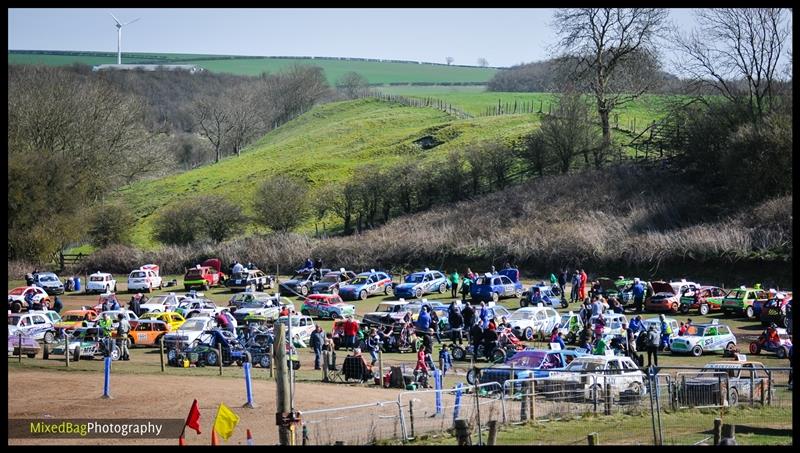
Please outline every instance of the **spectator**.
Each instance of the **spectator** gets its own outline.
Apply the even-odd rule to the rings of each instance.
[[[595,319],[594,326],[594,332],[596,337],[603,335],[605,326],[606,326],[606,322],[605,317],[601,314]]]
[[[626,323],[622,323],[622,329],[625,335],[628,354],[631,358],[634,358],[636,354],[636,343],[635,332],[631,329],[630,329]]]
[[[414,371],[415,373],[419,371],[428,374],[428,368],[426,362],[426,354],[424,348],[420,348],[417,353],[417,360],[416,365]]]
[[[607,345],[605,340],[601,334],[597,339],[594,349],[592,353],[595,355],[605,355]]]
[[[559,330],[558,327],[554,327],[551,332],[551,334],[549,338],[549,342],[551,343],[556,342]]]
[[[469,330],[470,340],[473,346],[473,355],[476,359],[478,356],[478,349],[479,345],[483,342],[483,329],[480,323],[474,323]]]
[[[448,318],[449,326],[450,330],[451,340],[454,344],[457,341],[460,346],[462,343],[462,331],[464,324],[464,319],[462,313],[458,307],[454,307],[454,308],[449,314]]]
[[[135,294],[137,295],[132,296],[132,297],[129,303],[129,309],[137,315],[137,317],[141,315],[140,310],[140,299],[142,298],[142,294],[140,293]]]
[[[640,281],[639,278],[634,278],[634,283],[631,291],[634,300],[633,304],[637,313],[641,313],[643,310],[643,304],[645,292],[645,288]]]
[[[472,294],[471,293],[472,278],[467,275],[465,275],[462,280],[461,288],[462,300],[462,301],[466,301],[468,295]]]
[[[497,330],[497,325],[494,318],[491,318],[489,321],[488,326],[487,328],[491,330]]]
[[[593,333],[591,329],[591,325],[587,323],[584,326],[583,330],[579,333],[578,346],[588,351],[592,350],[593,337]]]
[[[430,314],[431,320],[430,327],[434,330],[434,335],[438,343],[441,344],[440,329],[440,320],[435,310],[432,310]]]
[[[433,339],[432,337],[434,332],[432,328],[430,328],[426,331],[425,331],[422,337],[422,347],[425,351],[425,356],[429,369],[433,370],[437,369],[432,359],[433,347]]]
[[[686,332],[687,328],[686,324],[682,321],[679,323],[679,327],[678,336],[683,336]]]
[[[642,320],[641,315],[634,316],[630,323],[629,330],[630,330],[635,334],[639,332],[643,329],[644,326]]]
[[[330,354],[331,360],[329,364],[329,369],[335,372],[336,368],[336,358],[335,345],[332,337],[332,333],[328,332],[325,336],[325,342],[322,350],[328,351]]]
[[[56,313],[60,313],[63,307],[63,305],[59,296],[55,296],[54,302],[53,309]]]
[[[102,337],[107,338],[111,336],[112,325],[112,321],[110,318],[108,313],[104,313],[101,319],[98,323]]]
[[[26,273],[25,276],[26,286],[33,286],[34,280],[33,274],[31,273]]]
[[[475,280],[476,276],[469,266],[467,269],[466,276],[468,278],[473,281]]]
[[[234,264],[232,271],[234,274],[243,272],[244,270],[244,266],[240,263],[237,261],[235,261]]]
[[[588,279],[588,275],[586,273],[584,269],[581,269],[580,274],[580,288],[579,297],[583,300],[586,296],[586,284]]]
[[[462,311],[464,322],[464,327],[468,329],[475,323],[475,311],[472,307],[469,301],[467,301],[463,310]]]
[[[482,336],[483,337],[484,353],[485,357],[490,361],[493,353],[497,347],[498,339],[498,335],[496,330],[490,328],[484,330]]]
[[[663,351],[669,347],[669,341],[671,336],[673,332],[671,326],[666,320],[665,316],[662,312],[659,317],[660,321],[661,341],[659,346],[659,350]]]
[[[479,314],[479,318],[481,323],[481,327],[484,329],[488,328],[489,314],[488,308],[486,305],[486,303],[482,301],[480,310]]]
[[[561,299],[562,301],[566,300],[566,297],[565,288],[569,277],[567,269],[563,269],[560,273],[558,277],[558,282],[561,294]]]
[[[356,341],[358,329],[358,324],[353,320],[351,316],[347,316],[346,320],[343,327],[345,340],[345,349],[349,348],[352,349],[356,347]]]
[[[378,361],[378,352],[380,351],[380,347],[382,343],[380,338],[375,328],[371,328],[369,332],[366,344],[370,353],[372,359],[371,366],[375,366]]]
[[[535,287],[533,293],[531,297],[531,305],[534,306],[538,306],[536,305],[542,302],[542,300],[541,292],[539,288],[540,287]]]
[[[34,290],[30,290],[25,296],[24,299],[28,306],[28,310],[33,310],[34,300]]]
[[[598,316],[602,314],[604,310],[604,308],[600,300],[599,296],[596,296],[592,303],[592,316]]]
[[[579,312],[579,316],[581,319],[584,325],[590,324],[590,320],[592,316],[592,309],[591,305],[585,303],[581,305],[581,308]]]
[[[130,325],[128,321],[122,313],[118,315],[117,341],[120,351],[120,359],[126,361],[130,360],[128,345],[128,339],[129,333],[131,329]]]
[[[321,326],[317,324],[314,331],[311,335],[310,341],[310,345],[314,352],[315,359],[314,362],[314,369],[317,370],[321,369],[321,361],[322,351],[325,344],[326,339],[325,334]]]
[[[647,349],[648,367],[653,365],[658,366],[657,360],[659,347],[659,337],[658,333],[655,328],[655,325],[651,324],[648,331],[641,334],[647,335],[647,340],[645,344]]]
[[[215,316],[216,323],[217,321],[218,326],[224,330],[230,330],[230,322],[226,316],[221,312]]]
[[[563,339],[562,333],[559,331],[557,334],[555,341],[550,341],[553,343],[558,343],[560,346],[561,350],[566,350],[566,345]]]
[[[449,279],[451,287],[451,297],[456,298],[458,294],[459,283],[460,281],[460,276],[455,268],[451,274],[450,273]]]
[[[583,299],[579,297],[580,295],[580,273],[576,269],[572,277],[571,284],[571,300],[573,303]]]
[[[452,356],[447,345],[443,345],[439,353],[439,360],[441,364],[442,368],[442,376],[445,376],[447,371],[452,368]]]
[[[424,305],[420,308],[420,312],[417,320],[416,325],[417,330],[423,333],[428,331],[431,325],[431,316],[428,312],[428,307]]]

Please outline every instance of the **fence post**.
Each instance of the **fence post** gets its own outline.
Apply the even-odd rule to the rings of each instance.
[[[274,378],[274,356],[275,358],[274,351],[274,346],[272,343],[270,346],[270,367],[269,371],[270,373],[270,378]]]
[[[728,439],[735,442],[735,429],[736,425],[730,424],[724,424],[722,428],[722,437],[721,442],[726,439]]]
[[[455,422],[455,431],[459,447],[460,446],[471,446],[471,436],[469,428],[466,420],[462,419],[456,419]]]
[[[522,422],[528,420],[528,413],[527,409],[528,409],[527,383],[523,383],[522,388],[522,394],[520,400],[521,404],[520,409],[520,418]],[[513,393],[513,387],[512,390]]]
[[[67,336],[65,332],[64,334],[64,341],[65,355],[66,367],[69,368],[70,360],[70,355],[68,345],[69,344],[68,335]]]
[[[530,384],[530,395],[529,399],[530,403],[530,411],[531,417],[534,422],[536,421],[536,416],[535,393],[535,380],[531,380],[529,386]]]
[[[409,401],[409,406],[410,428],[410,437],[415,439],[414,419],[413,403],[413,399]]]
[[[599,445],[598,439],[598,435],[597,431],[592,433],[588,434],[588,445],[591,446]]]
[[[487,445],[492,446],[494,446],[496,442],[497,434],[497,421],[495,420],[490,420],[488,423],[489,432],[488,435]]]
[[[762,407],[765,406],[766,401],[765,388],[765,381],[762,379],[760,382],[760,387],[761,393],[760,402]]]
[[[715,418],[714,420],[713,433],[714,438],[713,441],[713,445],[719,445],[722,435],[722,419],[720,418]]]
[[[380,380],[379,380],[381,388],[385,388],[384,375],[383,360],[382,355],[382,351],[383,350],[379,349],[378,354],[378,364],[379,368]]]
[[[159,342],[160,354],[160,362],[161,372],[165,372],[164,353],[164,341],[163,337],[162,337]]]
[[[772,379],[771,370],[767,370],[768,386],[768,393],[767,397],[768,401],[768,405],[770,405],[771,407],[772,401]]]
[[[604,415],[611,415],[611,385],[607,382],[605,382],[604,389]]]
[[[18,335],[18,363],[20,363],[21,365],[22,359],[22,354],[23,356],[22,349],[22,332],[20,331]]]
[[[481,425],[480,411],[479,394],[479,390],[478,386],[480,381],[479,376],[476,369],[475,375],[476,375],[474,388],[476,408],[477,421],[478,439],[478,446],[483,444],[482,440]]]
[[[322,353],[322,357],[323,361],[322,365],[323,377],[322,381],[325,382],[329,382],[328,375],[329,352],[328,350],[323,350]],[[304,424],[304,428],[305,430],[305,426]]]
[[[223,362],[221,344],[218,344],[217,347],[218,356],[219,374],[221,377],[223,374]]]

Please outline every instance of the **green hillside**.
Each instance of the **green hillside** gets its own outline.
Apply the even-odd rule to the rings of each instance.
[[[498,69],[490,68],[451,66],[426,63],[382,61],[367,61],[355,59],[311,58],[284,58],[208,55],[141,53],[123,53],[122,61],[126,64],[195,64],[213,72],[253,76],[265,72],[275,72],[294,64],[316,65],[323,68],[329,82],[333,83],[344,74],[351,71],[359,72],[372,84],[409,83],[487,83]],[[41,64],[59,66],[79,63],[91,65],[116,63],[116,54],[107,52],[82,52],[8,51],[8,64]]]
[[[449,150],[462,148],[471,143],[494,139],[511,141],[539,126],[538,115],[511,115],[459,120],[433,108],[416,108],[370,99],[363,99],[322,105],[268,134],[237,157],[229,157],[218,163],[162,179],[140,182],[121,189],[115,196],[132,208],[138,220],[133,231],[135,245],[151,248],[157,245],[150,238],[154,215],[163,207],[198,194],[220,194],[241,205],[247,213],[252,213],[252,203],[257,183],[269,175],[280,173],[305,178],[314,186],[329,182],[347,179],[358,167],[365,164],[392,165],[406,159],[439,159]],[[425,152],[412,142],[426,135],[434,135],[442,144]],[[306,231],[313,231],[313,223],[306,225]]]

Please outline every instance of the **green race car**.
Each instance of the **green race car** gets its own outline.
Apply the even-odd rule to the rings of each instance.
[[[753,304],[758,300],[763,304],[768,300],[768,296],[767,292],[761,289],[749,288],[742,286],[738,289],[732,290],[723,298],[721,308],[725,316],[729,316],[732,313],[743,314],[749,319],[755,319],[755,314]]]

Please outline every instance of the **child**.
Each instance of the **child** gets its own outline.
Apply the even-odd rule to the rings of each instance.
[[[442,376],[446,375],[447,370],[452,368],[452,358],[451,354],[447,345],[443,345],[440,350],[439,355],[439,359],[442,366]]]

